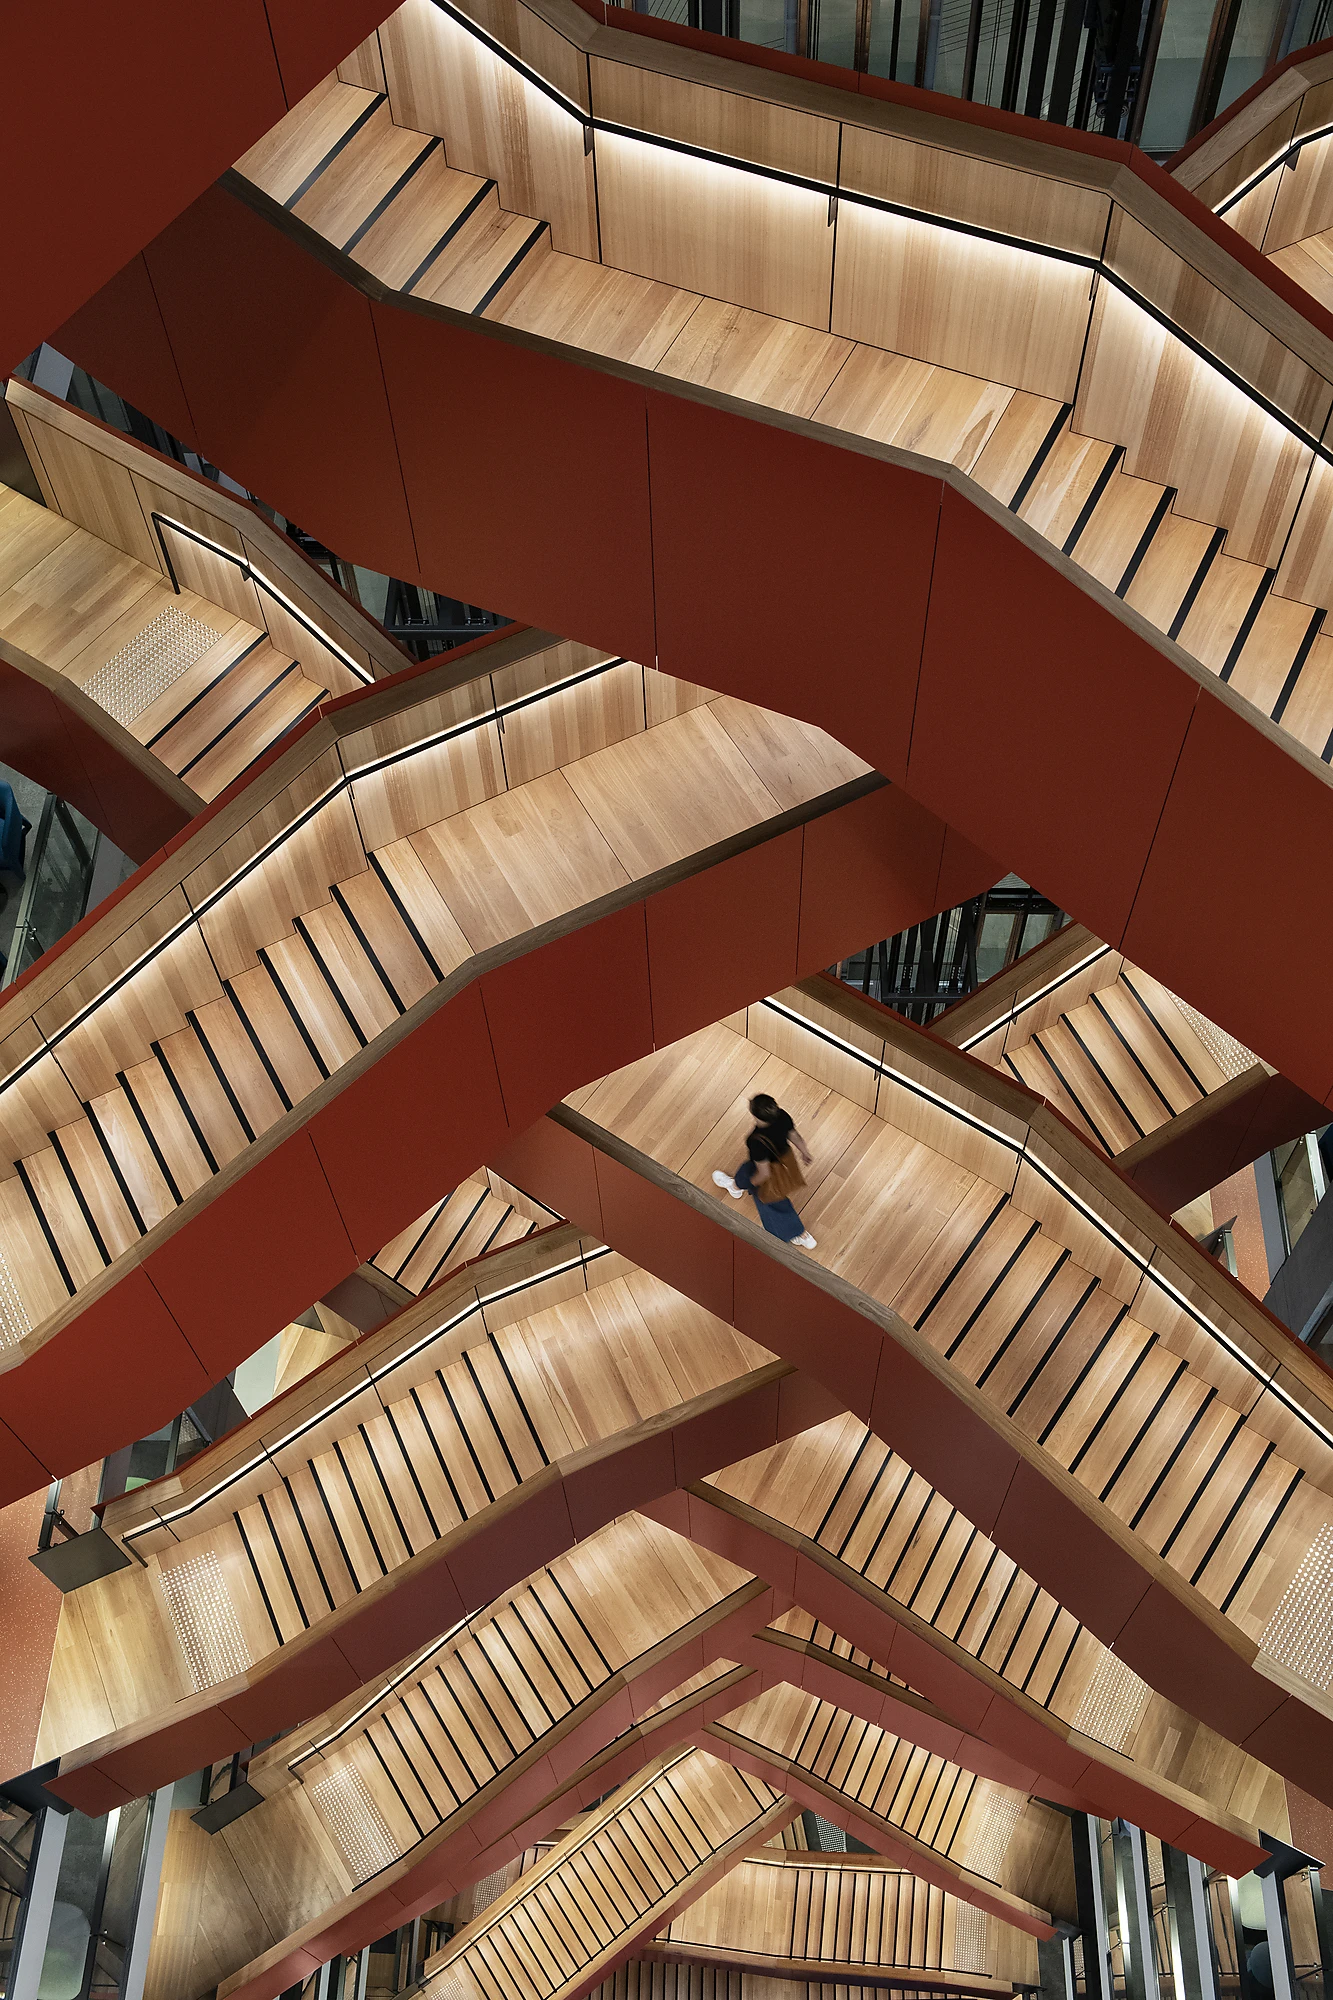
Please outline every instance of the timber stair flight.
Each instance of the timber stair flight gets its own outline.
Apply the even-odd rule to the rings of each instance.
[[[1181,2000],[1180,1880],[1229,1990],[1246,1942],[1223,1891],[1295,1838],[1302,1794],[1333,1805],[1333,1399],[1328,1372],[1165,1216],[1268,1147],[1318,1128],[1333,1091],[1323,996],[1333,972],[1327,882],[1200,895],[1284,809],[1296,848],[1333,841],[1333,319],[1324,309],[1333,204],[1320,56],[1272,81],[1168,177],[1127,149],[775,59],[576,0],[407,0],[329,73],[342,29],[268,0],[270,117],[220,69],[167,211],[109,159],[145,247],[48,342],[226,477],[210,483],[22,381],[6,386],[0,519],[0,753],[70,796],[144,865],[0,1006],[0,1495],[60,1521],[61,1480],[178,1416],[281,1332],[272,1400],[190,1459],[97,1505],[96,1576],[63,1597],[32,1764],[0,1803],[0,1920],[61,1886],[55,1829],[153,1827],[121,1988],[146,2000],[375,2000],[826,2000],[833,1989],[992,2000],[1076,1991],[1068,1931],[1081,1926],[1083,2000],[1108,2000],[1084,1875],[1128,1843]],[[1010,867],[1083,919],[922,1032],[836,984],[827,967],[990,886]],[[484,644],[413,662],[267,519],[271,504],[356,575],[448,588],[517,619]],[[782,1102],[812,1147],[805,1258],[718,1191],[760,1091]],[[1258,979],[1234,908],[1262,907],[1278,963],[1305,949],[1302,981]],[[1116,1965],[1128,2000],[1148,2000],[1121,1897]],[[88,1990],[117,1928],[107,1899],[89,1924]],[[236,164],[205,192],[199,170],[234,124]]]

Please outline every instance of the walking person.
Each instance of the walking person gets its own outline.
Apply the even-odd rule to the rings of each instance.
[[[789,1114],[770,1096],[761,1093],[750,1100],[748,1108],[756,1123],[746,1140],[747,1158],[733,1176],[719,1170],[712,1173],[713,1182],[739,1201],[749,1191],[765,1231],[806,1250],[817,1246],[789,1197],[806,1185],[797,1158],[808,1167],[812,1157]]]

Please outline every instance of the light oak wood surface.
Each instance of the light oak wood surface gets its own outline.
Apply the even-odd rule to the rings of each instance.
[[[890,1968],[901,1974],[963,1973],[968,1987],[989,1980],[992,1958],[990,1928],[997,1920],[961,1912],[955,1898],[907,1873],[895,1872],[862,1857],[847,1856],[842,1865],[822,1862],[817,1856],[777,1860],[766,1854],[742,1861],[723,1882],[702,1894],[654,1940],[655,1948],[674,1959],[844,1983],[861,1971],[882,1979]],[[1030,1940],[1034,1973],[1036,1962],[1035,1942]]]
[[[741,1571],[632,1514],[591,1536],[428,1651],[252,1760],[248,1776],[264,1801],[241,1821],[210,1839],[173,1814],[165,1909],[160,1907],[147,1983],[148,2000],[191,2000],[342,1904],[357,1908],[363,1868],[387,1855],[416,1860],[459,1833],[517,1782],[572,1740],[575,1772],[591,1725],[597,1746],[613,1743],[630,1713],[646,1720],[653,1712],[652,1692],[663,1678],[684,1672],[713,1627],[758,1589]],[[359,1790],[372,1839],[359,1844],[340,1806]],[[555,1814],[574,1781],[560,1782],[551,1770]],[[509,1810],[510,1819],[527,1817],[532,1799],[525,1792]],[[288,1866],[274,1869],[271,1858],[287,1847]]]
[[[252,542],[236,526],[247,512],[234,502],[213,504],[206,482],[16,380],[8,383],[7,401],[46,498],[45,507],[0,486],[0,657],[59,696],[189,815],[211,800],[324,700],[356,689],[377,670],[396,671],[408,663],[374,623],[339,601],[332,617],[333,586],[250,509]],[[277,587],[259,589],[256,575]]]
[[[264,800],[239,799],[204,830],[200,860],[183,850],[175,889],[150,876],[116,913],[113,943],[8,1007],[8,1060],[29,1066],[7,1082],[0,1174],[0,1250],[12,1269],[17,1308],[40,1341],[44,1320],[125,1259],[186,1200],[253,1157],[250,1150],[419,1007],[466,977],[469,962],[640,882],[865,776],[867,768],[816,729],[733,701],[665,686],[647,697],[644,669],[530,633],[505,642],[480,677],[470,660],[376,697],[379,719],[348,710],[341,753],[311,735],[293,753],[292,775],[270,766]],[[191,714],[164,735],[215,785],[234,775],[226,745],[202,743]],[[259,634],[255,649],[233,677],[244,700],[258,701],[276,662]],[[299,671],[290,669],[255,711],[283,727],[305,692]],[[63,536],[48,562],[77,541]]]
[[[932,1025],[932,1033],[1017,1078],[1052,1104],[1097,1148],[1113,1159],[1242,1078],[1254,1081],[1272,1073],[1260,1060],[1083,927],[1071,924],[1017,963],[1006,975],[950,1007]]]
[[[569,1105],[584,1120],[731,1209],[711,1177],[742,1156],[750,1096],[763,1091],[787,1107],[815,1158],[798,1206],[817,1244],[810,1258],[892,1315],[906,1345],[920,1339],[991,1413],[1075,1480],[1151,1572],[1160,1560],[1231,1626],[1240,1642],[1279,1644],[1269,1625],[1290,1586],[1297,1590],[1333,1517],[1333,1468],[1325,1427],[1273,1397],[1282,1370],[1305,1359],[1256,1313],[1241,1332],[1245,1295],[1197,1253],[1186,1294],[1166,1274],[1187,1262],[1155,1214],[1109,1173],[1103,1182],[1050,1149],[1057,1129],[1032,1108],[1026,1140],[1008,1122],[1023,1106],[975,1070],[932,1071],[931,1041],[827,982],[788,991],[578,1092]],[[1140,992],[1182,1039],[1191,1026],[1170,996],[1144,979]],[[882,1023],[881,1056],[858,1061],[847,1027],[866,1033]],[[1072,1064],[1073,1036],[1045,1029],[1041,1045]],[[1323,1400],[1323,1381],[1308,1367],[1310,1389]],[[1211,1287],[1210,1310],[1191,1311]],[[1032,1042],[1015,1057],[1038,1061]]]
[[[505,1990],[532,2000],[547,2000],[581,1991],[602,1965],[607,1967],[672,1914],[676,1906],[719,1877],[796,1811],[781,1794],[695,1750],[669,1756],[625,1784],[562,1840],[481,1916],[465,1927],[427,1964],[426,1995],[487,1995],[500,1978]],[[541,1954],[533,1946],[559,1937],[562,1949]]]
[[[1072,156],[772,76],[574,21],[572,9],[474,1],[472,20],[548,81],[570,109],[540,90],[451,14],[408,0],[382,31],[389,107],[397,130],[444,142],[370,227],[365,268],[426,298],[959,467],[1318,755],[1333,742],[1333,700],[1300,645],[1307,626],[1333,599],[1333,490],[1313,446],[1333,409],[1333,370],[1308,327],[1246,274],[1224,279],[1221,252],[1132,179]],[[359,86],[334,81],[298,107],[241,170],[280,202],[287,199],[302,126],[328,136],[331,92],[345,91],[344,130],[373,102]],[[321,173],[341,224],[370,193],[360,159],[383,115],[382,105]],[[1259,586],[1292,615],[1246,622]]]
[[[884,1605],[893,1627],[918,1635],[944,1659],[975,1675],[1043,1726],[1067,1735],[1110,1769],[1130,1773],[1156,1797],[1144,1820],[1155,1818],[1159,1799],[1175,1812],[1188,1796],[1203,1819],[1238,1832],[1283,1809],[1282,1779],[1131,1676],[1107,1698],[1088,1691],[1109,1657],[1099,1641],[860,1422],[846,1415],[713,1476],[694,1490],[722,1514],[756,1522],[834,1576],[856,1579],[856,1595]],[[692,1523],[697,1540],[708,1524]]]
[[[775,1758],[799,1749],[790,1726],[810,1709],[810,1699],[786,1687],[785,1729],[732,1704],[757,1683],[755,1674],[723,1657],[735,1627],[772,1600],[755,1580],[642,1517],[629,1515],[598,1532],[444,1641],[251,1761],[250,1780],[264,1796],[246,1840],[240,1828],[227,1834],[217,1868],[198,1849],[181,1857],[178,1896],[226,1901],[237,1870],[270,1926],[264,1950],[281,1949],[286,1912],[298,1929],[311,1898],[309,1884],[270,1881],[260,1861],[281,1828],[317,1816],[327,1842],[344,1855],[350,1831],[340,1808],[354,1773],[378,1850],[370,1853],[351,1835],[351,1851],[361,1869],[392,1851],[401,1858],[324,1911],[324,1922],[340,1921],[388,1882],[404,1882],[403,1869],[445,1859],[446,1844],[485,1804],[490,1825],[500,1793],[563,1743],[605,1743],[540,1809],[537,1820],[548,1825],[570,1795],[606,1789],[601,1773],[714,1717],[710,1740],[729,1756],[733,1740]],[[956,1834],[963,1814],[996,1788],[903,1744],[886,1750],[895,1784],[880,1787],[884,1827],[926,1836],[935,1869],[949,1861],[943,1834]],[[240,1936],[219,1961],[216,1935],[200,1942],[190,1973],[182,1964],[175,1922],[154,1954],[149,2000],[169,2000],[156,1975],[190,1995],[220,1970],[244,1983],[246,1952]],[[854,1744],[835,1756],[827,1743],[811,1747],[806,1762],[838,1795],[828,1810],[857,1813],[861,1834],[874,1793]],[[1016,1793],[1005,1853],[992,1841],[991,1877],[1009,1878],[1011,1852],[1044,1839],[1044,1822],[1025,1839],[1022,1815],[1045,1814]],[[800,1650],[768,1647],[770,1676],[799,1668]],[[803,1624],[842,1650],[817,1649],[828,1659],[851,1655],[845,1643],[807,1617]],[[841,1714],[837,1733],[866,1745],[866,1725]],[[925,1774],[951,1803],[932,1808],[918,1781]],[[975,1886],[959,1872],[961,1891],[996,1900],[986,1877]],[[698,1656],[705,1665],[651,1697]],[[788,1639],[803,1615],[789,1612],[778,1622]],[[1031,1896],[1022,1859],[1013,1894]],[[781,1837],[790,1845],[806,1845],[798,1826]],[[515,1803],[531,1833],[530,1804]],[[624,1688],[635,1727],[625,1730]],[[872,1727],[874,1745],[891,1741]],[[458,1920],[473,1913],[460,1899]],[[564,1769],[576,1753],[560,1751]]]
[[[348,1612],[368,1590],[382,1596],[391,1576],[470,1538],[493,1508],[505,1512],[524,1491],[544,1491],[557,1468],[594,1446],[650,1434],[669,1415],[709,1397],[741,1395],[772,1366],[764,1351],[654,1279],[561,1228],[504,1250],[446,1282],[170,1477],[110,1505],[103,1523],[137,1560],[65,1599],[40,1734],[41,1755],[87,1758],[93,1738],[137,1739],[178,1705],[269,1662]]]

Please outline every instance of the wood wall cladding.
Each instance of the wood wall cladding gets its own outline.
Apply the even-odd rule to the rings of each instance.
[[[520,0],[477,0],[464,11],[496,40],[557,86],[566,97],[587,109],[589,105],[587,60],[579,46],[546,20],[541,12],[522,4]],[[574,16],[576,38],[586,25],[580,13]]]
[[[833,185],[838,177],[840,123],[787,105],[708,86],[691,77],[673,76],[621,62],[591,57],[589,74],[597,118]]]
[[[1248,199],[1257,206],[1256,197],[1268,191],[1272,208],[1258,246],[1270,255],[1328,228],[1333,222],[1333,149],[1325,139],[1304,147],[1285,167],[1271,175]]]
[[[818,1968],[829,1979],[846,1979],[867,1966],[881,1979],[889,1967],[904,1972],[962,1968],[989,1977],[989,1950],[980,1965],[971,1939],[986,1936],[986,1923],[958,1922],[959,1899],[911,1874],[890,1869],[874,1856],[861,1868],[851,1861],[779,1860],[767,1855],[749,1860],[698,1899],[657,1936],[655,1946],[688,1957],[791,1962],[791,1969]],[[1035,1941],[1029,1941],[1035,1966]]]
[[[1073,421],[1079,430],[1125,446],[1124,472],[1177,488],[1176,512],[1196,520],[1228,528],[1227,554],[1265,566],[1278,562],[1314,453],[1112,284],[1099,283]]]
[[[927,145],[849,123],[844,126],[839,178],[843,187],[939,215],[1090,256],[1099,255],[1111,210],[1110,196],[1096,189],[1072,185],[1049,174],[1031,173],[940,146]]]
[[[620,135],[601,132],[596,143],[602,258],[607,264],[771,315],[827,330],[834,243],[827,196]]]
[[[496,180],[501,206],[520,215],[538,216],[550,222],[553,248],[583,257],[597,258],[594,174],[579,122],[427,0],[407,0],[380,31],[391,110],[397,124],[443,137],[449,166]],[[579,103],[587,94],[558,51],[574,52],[552,35],[551,45],[560,85]]]
[[[423,0],[406,0],[381,34],[395,118],[444,137],[451,168],[496,180],[503,208],[552,222],[551,245],[701,299],[709,312],[737,306],[1056,402],[1079,400],[1073,427],[1125,450],[1124,472],[1176,488],[1175,512],[1227,528],[1227,555],[1266,566],[1278,561],[1308,462],[1308,448],[1205,357],[1212,356],[1308,435],[1320,435],[1333,405],[1333,388],[1294,329],[1263,322],[1264,301],[1247,274],[1229,294],[1211,269],[1214,248],[1192,240],[1179,215],[1148,197],[1133,215],[1124,203],[1143,194],[1130,175],[1031,145],[958,135],[941,119],[932,140],[894,129],[887,105],[844,106],[834,94],[756,78],[692,50],[634,44],[603,30],[587,55],[520,0],[476,0],[477,27],[537,69],[572,106],[565,112],[463,21]],[[1102,260],[1153,309],[1146,315],[1124,294],[1112,299],[1074,259]],[[845,200],[830,214],[820,190],[834,186],[919,213],[897,214]],[[596,115],[592,175],[576,105]],[[796,188],[770,176],[797,175],[817,185]],[[1183,329],[1177,340],[1153,316],[1157,312]],[[974,231],[994,231],[1019,240],[996,244]]]
[[[1269,255],[1293,243],[1319,233],[1333,225],[1333,147],[1325,137],[1304,147],[1289,163],[1266,178],[1271,208],[1258,246]],[[1297,113],[1290,138],[1299,140],[1305,133],[1319,131],[1333,121],[1333,80],[1307,91]],[[1277,121],[1270,150],[1255,160],[1256,168],[1290,141],[1278,137],[1281,121]],[[1244,168],[1235,175],[1235,184],[1244,179]]]
[[[28,431],[60,514],[99,538],[154,569],[163,569],[161,556],[138,499],[131,471],[34,416]]]
[[[337,75],[340,81],[381,93],[386,91],[383,62],[376,30],[338,66]]]
[[[838,248],[832,332],[1065,402],[1073,399],[1088,316],[1089,275],[1086,269],[927,223],[843,201],[838,212]]]
[[[1273,588],[1280,595],[1325,606],[1333,596],[1333,468],[1321,459],[1314,463]]]
[[[1240,140],[1231,156],[1195,181],[1188,171],[1193,162],[1182,163],[1178,176],[1209,207],[1219,206],[1253,174],[1258,172],[1290,142],[1295,130],[1300,105],[1299,98],[1280,107],[1256,132]],[[1273,176],[1255,192],[1227,212],[1226,220],[1254,245],[1260,247],[1274,200]]]
[[[1174,325],[1309,433],[1320,435],[1333,405],[1333,383],[1241,302],[1248,288],[1238,284],[1236,297],[1230,297],[1142,220],[1117,208],[1107,239],[1105,263]]]
[[[44,486],[47,502],[66,518],[167,577],[269,632],[277,648],[307,667],[319,684],[336,694],[352,691],[363,682],[269,592],[260,590],[235,565],[171,528],[176,523],[250,563],[363,670],[378,677],[400,670],[409,661],[375,621],[361,614],[258,512],[195,475],[18,380],[9,381],[5,397]]]

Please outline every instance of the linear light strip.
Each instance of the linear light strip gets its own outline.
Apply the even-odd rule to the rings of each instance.
[[[433,4],[580,124],[585,133],[604,132],[676,152],[809,191],[824,198],[846,201],[1093,271],[1117,289],[1325,462],[1333,465],[1333,450],[1242,376],[1104,262],[1099,254],[1072,251],[843,187],[704,148],[632,126],[591,116],[448,0],[433,0]]]
[[[1101,1235],[1116,1246],[1151,1282],[1219,1343],[1266,1389],[1326,1443],[1333,1446],[1333,1434],[1309,1414],[1275,1379],[1280,1360],[1273,1356],[1273,1375],[1266,1374],[1240,1346],[1218,1326],[1062,1179],[1021,1144],[884,1061],[879,1061],[778,1001],[767,998],[760,1003],[916,1095],[945,1111],[951,1118],[989,1136],[1016,1156],[1062,1195]]]
[[[376,677],[357,662],[261,571],[257,570],[247,559],[168,515],[154,510],[152,516],[154,523],[167,526],[239,568],[245,576],[277,601],[308,631],[353,673],[364,684],[373,685]]]
[[[46,1055],[51,1054],[103,1004],[217,906],[230,891],[265,862],[358,779],[375,774],[440,743],[481,728],[544,699],[629,662],[619,655],[505,704],[495,704],[477,716],[370,763],[341,773],[325,790],[135,960],[89,999],[75,1015],[0,1081],[0,1095],[28,1074]]]
[[[1020,1016],[1109,953],[1111,949],[1110,945],[1103,944],[1065,972],[1059,975],[1020,1004],[995,1019],[987,1026],[957,1045],[963,1052],[968,1052],[997,1029],[1009,1022],[1016,1021]]]
[[[431,1328],[403,1352],[383,1362],[310,1417],[185,1505],[167,1514],[160,1514],[125,1533],[122,1539],[127,1543],[157,1528],[169,1526],[189,1516],[254,1471],[274,1462],[276,1454],[281,1453],[392,1373],[413,1361],[426,1347],[491,1306],[613,1253],[605,1244],[540,1271],[527,1278],[482,1296],[451,1318]]]
[[[1333,136],[1333,124],[1327,124],[1290,141],[1274,156],[1240,185],[1238,189],[1213,211],[1220,219],[1249,194],[1271,173],[1295,158],[1304,146]]]
[[[392,1695],[403,1682],[413,1676],[434,1654],[443,1650],[471,1628],[479,1614],[474,1613],[460,1620],[444,1635],[432,1643],[337,1728],[316,1741],[288,1764],[288,1772],[295,1772],[300,1765],[341,1738],[358,1724],[372,1709]]]

